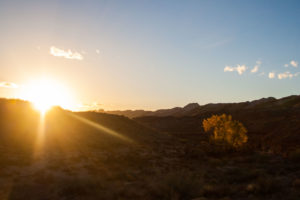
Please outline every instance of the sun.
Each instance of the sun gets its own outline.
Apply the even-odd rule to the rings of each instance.
[[[24,86],[24,90],[22,96],[22,98],[29,101],[33,103],[34,107],[42,113],[44,113],[52,107],[55,106],[59,106],[66,109],[70,109],[72,105],[72,99],[70,98],[70,94],[69,92],[64,86],[53,80],[44,78],[42,79],[33,81],[28,84]]]

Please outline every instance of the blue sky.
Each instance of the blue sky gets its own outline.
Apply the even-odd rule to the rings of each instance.
[[[158,1],[144,0],[130,1],[68,1],[64,0],[50,1],[28,1],[0,0],[0,24],[1,30],[0,45],[0,82],[21,85],[40,76],[48,76],[66,84],[75,94],[77,102],[87,105],[96,103],[106,109],[154,109],[181,106],[191,102],[197,102],[201,104],[216,102],[237,102],[272,96],[279,97],[300,93],[300,68],[297,64],[300,60],[300,1],[250,0],[252,1]],[[0,87],[0,95],[6,97],[18,97],[18,88]],[[58,51],[51,54],[51,46]],[[80,55],[82,59],[77,59],[73,54]],[[251,72],[256,65],[257,72]],[[69,48],[72,54],[68,54]]]

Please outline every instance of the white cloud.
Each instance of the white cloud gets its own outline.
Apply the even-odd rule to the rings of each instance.
[[[275,78],[275,73],[274,72],[270,72],[268,75],[269,78],[271,79]]]
[[[9,88],[17,88],[20,86],[16,84],[11,82],[0,82],[0,87]]]
[[[292,76],[294,75],[289,72],[286,72],[278,74],[278,79],[284,79],[289,77],[290,78],[294,77]]]
[[[257,72],[259,68],[262,63],[259,59],[257,62],[256,60],[256,65],[251,69],[251,73],[256,73]]]
[[[290,64],[294,67],[298,67],[298,62],[294,60],[293,60],[289,62],[291,63]]]
[[[224,72],[231,72],[235,70],[235,68],[233,67],[227,66],[224,68]]]
[[[251,73],[256,73],[258,70],[259,66],[257,65],[256,65],[251,69]]]
[[[290,78],[290,79],[299,75],[300,73],[298,72],[293,74],[287,71],[287,72],[282,73],[278,74],[278,79],[281,79]]]
[[[284,67],[288,67],[289,65],[288,64],[284,64]]]
[[[96,54],[100,54],[100,50],[98,49],[96,49]]]
[[[262,76],[266,73],[264,72],[262,72],[258,75],[261,76]]]
[[[50,54],[54,56],[67,58],[68,59],[73,59],[82,60],[83,58],[83,57],[80,53],[76,52],[72,52],[70,49],[66,51],[53,46],[51,47],[50,48]]]
[[[239,75],[240,73],[240,75],[242,74],[246,71],[247,67],[244,65],[238,65],[235,67],[227,66],[224,68],[224,72],[230,72],[237,71]]]
[[[259,66],[257,65],[255,66],[254,67],[251,71],[251,73],[256,73],[258,70]]]
[[[244,65],[237,65],[236,70],[240,75],[244,72],[246,71],[247,67]]]

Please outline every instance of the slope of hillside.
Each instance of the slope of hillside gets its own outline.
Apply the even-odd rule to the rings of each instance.
[[[51,137],[55,134],[60,134],[72,138],[72,134],[83,135],[83,134],[96,135],[92,137],[106,138],[109,140],[119,142],[125,142],[124,138],[126,138],[137,143],[145,142],[149,142],[153,140],[163,140],[163,135],[151,130],[136,122],[125,117],[103,113],[87,112],[72,112],[63,110],[59,108],[54,108],[49,112],[47,114],[43,122],[44,128],[44,134]],[[33,109],[31,105],[27,102],[16,100],[2,100],[0,102],[0,121],[1,137],[12,137],[15,135],[31,138],[29,140],[36,136],[38,128],[39,128],[41,121],[39,113]]]
[[[184,137],[184,135],[203,135],[202,120],[214,114],[220,114],[224,113],[233,115],[234,118],[242,122],[247,128],[249,132],[249,144],[266,150],[270,150],[280,152],[286,152],[298,148],[300,144],[300,96],[290,96],[276,100],[277,99],[273,98],[262,99],[250,102],[226,104],[208,104],[194,109],[184,116],[179,116],[156,117],[157,116],[135,118],[135,120],[147,126],[155,128],[157,130],[173,134],[174,135],[180,135]]]
[[[0,178],[0,199],[45,199],[77,199],[85,195],[85,199],[114,199],[121,194],[123,189],[133,193],[133,199],[142,194],[137,194],[128,189],[131,185],[125,185],[130,182],[144,180],[135,178],[138,174],[143,173],[145,177],[150,177],[157,168],[153,167],[160,158],[159,153],[169,146],[170,136],[159,133],[125,117],[115,115],[91,112],[80,112],[76,113],[53,107],[43,118],[39,112],[35,111],[29,103],[24,101],[0,99]],[[143,187],[138,181],[139,187]]]
[[[201,119],[211,114],[210,110],[197,116],[173,117],[149,117],[132,120],[122,116],[92,112],[80,112],[76,113],[55,108],[50,111],[43,117],[27,102],[16,100],[5,100],[1,99],[0,106],[0,199],[20,200],[25,199],[37,200],[44,199],[190,199],[247,199],[252,200],[261,199],[298,199],[299,195],[300,154],[296,152],[287,158],[277,154],[260,152],[258,148],[247,148],[242,151],[220,151],[202,135]],[[298,124],[299,120],[298,109],[290,109],[290,106],[297,108],[297,100],[288,98],[276,103],[281,109],[255,107],[257,111],[241,112],[233,112],[234,117],[239,119],[248,127],[255,127],[249,132],[252,145],[261,140],[272,145],[280,139],[285,143],[295,147],[299,142],[288,126],[293,126],[294,132],[299,133]],[[272,130],[273,135],[261,132],[268,129]],[[283,134],[279,131],[284,129],[289,130]],[[288,123],[281,122],[289,119]],[[164,131],[175,135],[165,134]],[[153,127],[162,131],[153,130]]]

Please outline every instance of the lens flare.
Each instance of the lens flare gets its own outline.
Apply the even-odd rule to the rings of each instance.
[[[55,106],[59,106],[65,109],[72,109],[72,99],[67,89],[57,82],[49,79],[43,79],[39,80],[33,81],[32,82],[24,86],[24,89],[22,93],[23,93],[21,98],[29,101],[33,103],[34,107],[41,112],[44,113],[52,107]]]

